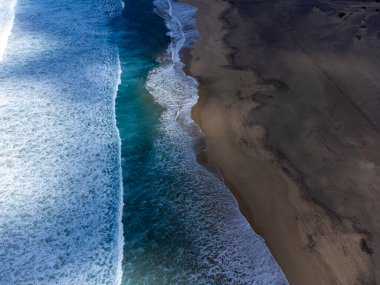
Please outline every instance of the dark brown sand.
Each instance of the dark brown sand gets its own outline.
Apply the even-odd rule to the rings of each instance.
[[[307,285],[352,284],[380,284],[380,11],[379,1],[300,1],[210,0],[182,0],[199,8],[196,17],[201,38],[188,59],[188,71],[200,81],[200,99],[193,111],[193,117],[205,133],[207,162],[218,167],[238,201],[242,211],[257,233],[263,236],[291,284]]]

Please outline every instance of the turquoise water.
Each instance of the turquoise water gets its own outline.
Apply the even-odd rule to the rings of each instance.
[[[283,275],[260,237],[255,234],[240,213],[235,201],[219,177],[213,175],[197,163],[193,147],[202,134],[190,118],[191,106],[196,102],[197,84],[194,79],[186,76],[182,71],[183,65],[178,60],[178,50],[185,44],[186,36],[193,36],[191,16],[194,8],[165,0],[141,0],[137,1],[127,1],[123,14],[114,21],[115,33],[118,44],[122,75],[116,102],[116,117],[122,143],[121,149],[124,196],[123,220],[124,236],[123,285],[152,284],[156,285],[183,284],[286,284]]]
[[[171,204],[175,199],[166,190],[174,186],[176,178],[176,173],[167,173],[159,166],[152,163],[156,158],[155,143],[160,135],[159,128],[162,109],[153,99],[152,95],[148,92],[145,86],[149,71],[158,66],[156,58],[165,51],[169,43],[169,37],[165,35],[167,31],[164,21],[153,10],[153,4],[151,0],[145,0],[137,2],[128,2],[123,14],[120,18],[116,19],[118,28],[122,30],[122,38],[119,43],[122,72],[121,83],[116,101],[116,110],[117,122],[122,143],[122,160],[124,195],[124,212],[123,218],[125,237],[123,273],[123,284],[169,284],[185,266],[182,254],[177,252],[186,248],[181,225],[177,220],[180,214]]]
[[[151,159],[154,140],[159,122],[160,115],[162,111],[161,107],[153,101],[151,94],[145,88],[146,79],[150,70],[157,66],[156,57],[165,50],[169,43],[169,38],[166,34],[166,28],[163,21],[153,10],[152,0],[129,1],[121,17],[116,19],[116,26],[120,32],[118,40],[122,70],[121,83],[116,101],[116,109],[117,123],[122,143],[122,160],[124,195],[124,204],[123,219],[125,235],[125,243],[124,252],[125,258],[123,266],[126,271],[123,282],[127,284],[144,284],[143,280],[146,275],[155,270],[150,260],[154,256],[160,256],[164,259],[164,252],[159,251],[166,239],[165,234],[169,233],[169,229],[165,229],[164,225],[160,225],[161,221],[165,218],[157,207],[158,203],[155,189],[150,182],[153,175],[160,175],[148,166]]]

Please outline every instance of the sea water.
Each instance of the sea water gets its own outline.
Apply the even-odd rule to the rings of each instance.
[[[115,121],[114,102],[120,75],[117,45],[108,40],[111,31],[109,22],[122,8],[122,1],[100,0],[85,1],[69,0],[60,1],[52,0],[0,0],[0,44],[2,56],[0,63],[0,285],[39,285],[50,284],[69,285],[119,284],[121,277],[121,264],[122,250],[120,144]]]
[[[115,21],[116,28],[124,33],[119,41],[122,76],[117,99],[117,122],[122,142],[122,161],[124,192],[123,222],[125,239],[122,284],[127,285],[153,284],[157,285],[180,284],[287,284],[283,274],[271,255],[262,238],[255,234],[248,223],[239,211],[237,203],[221,179],[198,164],[193,148],[202,134],[191,118],[191,109],[197,100],[197,81],[184,74],[180,56],[181,49],[192,45],[197,38],[193,17],[196,10],[190,6],[167,0],[141,0],[137,1],[125,1],[124,13]]]

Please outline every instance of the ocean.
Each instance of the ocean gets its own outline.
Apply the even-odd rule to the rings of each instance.
[[[219,176],[210,172],[197,162],[194,149],[203,136],[191,118],[191,108],[196,103],[198,82],[184,73],[180,57],[181,49],[192,45],[198,36],[192,16],[197,11],[192,7],[169,0],[145,0],[133,1],[99,0],[87,1],[17,0],[16,7],[11,0],[4,0],[0,11],[5,11],[0,36],[0,171],[0,284],[79,284],[167,285],[177,284],[287,284],[285,277],[260,236],[256,235],[240,212],[236,201]]]
[[[15,6],[8,0],[1,0],[3,9],[10,15],[2,19],[1,28],[13,26],[6,32],[0,32],[4,49],[0,67],[0,285],[49,284],[119,284],[121,277],[122,240],[121,210],[122,198],[119,137],[116,125],[114,103],[120,76],[120,68],[117,45],[108,40],[112,32],[109,21],[122,10],[122,2],[96,0],[90,1],[18,0]]]

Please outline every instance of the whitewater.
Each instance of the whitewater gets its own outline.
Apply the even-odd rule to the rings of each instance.
[[[108,20],[122,10],[122,2],[108,0],[80,1],[72,0],[60,1],[44,0],[1,0],[0,5],[0,116],[0,285],[53,284],[71,285],[102,284],[119,284],[121,279],[122,238],[121,211],[120,144],[115,123],[114,102],[120,75],[117,47],[107,40],[110,30],[108,26]]]

